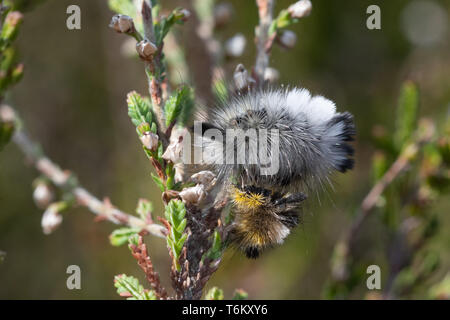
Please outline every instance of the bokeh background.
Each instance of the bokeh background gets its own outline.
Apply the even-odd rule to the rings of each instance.
[[[279,248],[268,252],[256,261],[248,260],[239,253],[228,252],[218,271],[208,283],[224,288],[226,296],[230,296],[235,288],[244,288],[252,299],[289,299],[320,298],[324,284],[329,275],[329,261],[334,245],[351,222],[351,216],[371,186],[370,170],[373,148],[371,133],[375,124],[393,129],[398,94],[404,80],[413,79],[420,88],[420,113],[439,122],[448,117],[450,105],[450,3],[446,1],[375,1],[369,0],[336,1],[314,0],[312,15],[291,28],[299,35],[296,47],[288,51],[275,47],[269,63],[280,71],[280,83],[302,86],[335,100],[339,109],[354,113],[358,132],[356,143],[356,167],[352,172],[335,177],[335,191],[320,195],[320,201],[311,197],[305,211],[304,224]],[[140,61],[123,55],[124,37],[113,32],[108,26],[112,13],[104,0],[48,0],[27,14],[18,42],[21,58],[26,67],[25,78],[7,95],[7,101],[18,109],[32,137],[40,142],[47,155],[63,167],[74,171],[84,186],[100,198],[108,196],[115,205],[128,212],[133,212],[139,198],[146,197],[153,201],[157,214],[163,209],[160,194],[151,180],[150,167],[128,118],[125,97],[130,90],[147,93],[145,74]],[[0,265],[0,299],[119,299],[112,284],[114,275],[124,273],[142,278],[141,272],[126,246],[112,248],[107,237],[116,227],[108,222],[95,223],[92,214],[82,207],[64,214],[64,223],[50,236],[43,235],[40,225],[42,211],[32,201],[32,182],[37,176],[36,171],[28,165],[16,146],[10,143],[0,155],[0,250],[7,252],[6,260]],[[247,42],[245,53],[240,57],[226,62],[227,70],[239,63],[251,68],[255,55],[253,32],[258,19],[254,1],[231,0],[235,12],[229,24],[217,33],[217,39],[225,40],[239,32],[245,35]],[[427,245],[437,249],[441,257],[440,267],[418,293],[418,298],[434,282],[442,278],[450,268],[450,201],[443,196],[431,209],[440,213],[441,232]],[[382,266],[386,264],[379,223],[375,214],[365,226],[364,234],[370,235],[370,263]],[[147,236],[150,255],[165,284],[170,287],[168,279],[169,259],[164,240]],[[66,8],[73,3],[79,5],[82,12],[82,30],[69,31],[66,27]],[[66,287],[66,267],[73,264],[80,265],[82,273],[82,289],[70,291]],[[366,29],[366,7],[375,3],[381,7],[382,30]],[[183,5],[183,1],[161,1],[166,8]],[[285,8],[293,1],[278,0],[275,11]],[[366,283],[361,283],[357,292],[364,293]],[[425,2],[431,4],[425,11],[421,6]]]

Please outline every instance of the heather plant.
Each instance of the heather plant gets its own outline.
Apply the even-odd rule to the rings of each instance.
[[[248,295],[243,289],[237,289],[232,297],[226,297],[220,288],[212,287],[207,293],[204,288],[213,274],[220,266],[224,253],[228,248],[228,236],[233,219],[227,194],[213,194],[215,176],[211,171],[185,172],[181,162],[183,147],[181,140],[191,126],[196,106],[214,99],[223,99],[230,93],[224,62],[232,60],[236,67],[231,79],[238,95],[278,82],[279,73],[269,66],[271,50],[276,44],[288,50],[295,46],[297,37],[288,27],[307,18],[313,8],[309,0],[300,0],[275,14],[275,0],[255,0],[260,22],[255,30],[256,57],[254,65],[247,68],[237,60],[245,49],[245,43],[239,35],[223,44],[214,37],[215,28],[228,24],[229,8],[210,0],[191,0],[187,7],[167,11],[162,0],[108,0],[113,15],[109,27],[127,42],[131,42],[136,49],[133,59],[140,59],[149,90],[143,94],[132,90],[123,100],[132,126],[136,128],[136,136],[148,161],[151,178],[161,192],[160,198],[164,204],[164,212],[155,212],[152,202],[147,199],[139,199],[134,213],[125,213],[108,200],[100,200],[84,187],[73,172],[63,169],[46,155],[28,132],[16,109],[8,104],[7,93],[23,76],[24,65],[19,63],[14,44],[26,11],[34,9],[36,1],[0,1],[0,100],[0,152],[10,142],[16,144],[40,175],[33,183],[33,199],[42,211],[42,230],[49,235],[63,222],[63,216],[76,206],[84,207],[95,215],[98,221],[109,221],[118,227],[110,233],[109,240],[112,246],[127,246],[145,276],[147,283],[143,284],[133,275],[122,274],[120,269],[114,279],[114,286],[121,297],[138,300],[177,299],[246,299]],[[440,213],[433,211],[433,203],[448,195],[450,151],[450,120],[419,118],[419,89],[414,82],[406,80],[399,95],[395,128],[391,130],[377,125],[373,131],[373,144],[377,150],[373,155],[371,177],[374,185],[360,204],[356,206],[351,225],[344,231],[330,258],[330,276],[323,290],[323,297],[333,299],[355,297],[357,285],[365,281],[367,260],[362,252],[369,251],[371,243],[360,241],[368,217],[374,216],[381,221],[385,235],[384,251],[389,273],[383,284],[383,290],[369,296],[356,296],[360,298],[394,299],[413,297],[416,289],[433,276],[440,262],[439,253],[427,246],[429,240],[439,232]],[[188,72],[188,63],[176,36],[177,28],[184,28],[186,23],[195,23],[198,55],[203,58],[201,70],[194,70],[192,75],[184,75],[186,82],[180,81],[177,73]],[[164,287],[155,268],[145,241],[147,237],[165,238],[171,262],[170,270],[171,290]],[[424,298],[448,298],[450,294],[449,273],[445,278],[434,282]],[[0,262],[7,256],[0,250]]]

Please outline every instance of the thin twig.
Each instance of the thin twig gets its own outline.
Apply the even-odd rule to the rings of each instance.
[[[161,80],[159,74],[159,70],[161,70],[161,55],[163,47],[163,43],[161,43],[154,57],[150,61],[146,61],[146,67],[147,73],[151,73],[152,77],[148,75],[149,83],[149,89],[154,113],[156,114],[161,138],[165,145],[166,139],[164,132],[167,130],[164,122],[162,87]],[[147,0],[143,0],[142,5],[141,12],[143,20],[144,30],[144,35],[147,40],[156,45],[156,41],[153,22],[151,2]]]
[[[389,185],[396,179],[407,169],[411,162],[416,157],[422,146],[432,140],[435,130],[434,123],[423,119],[415,135],[415,140],[405,147],[398,157],[384,175],[373,187],[364,199],[351,226],[337,247],[342,254],[341,261],[337,270],[333,272],[335,280],[341,280],[349,275],[349,270],[353,261],[357,236],[361,232],[363,224],[374,210],[381,196]]]
[[[72,175],[68,171],[64,170],[43,154],[37,144],[31,140],[23,130],[17,130],[13,137],[13,141],[32,163],[36,169],[52,181],[57,186],[72,194],[79,205],[87,207],[93,213],[98,216],[115,224],[124,225],[137,228],[148,231],[150,234],[164,238],[166,233],[165,228],[158,224],[150,224],[137,217],[128,214],[118,209],[111,205],[106,201],[101,201],[80,185],[75,179],[71,179]]]
[[[147,280],[150,284],[157,298],[165,300],[169,298],[164,287],[161,285],[160,280],[158,273],[154,269],[153,264],[148,254],[146,245],[143,241],[143,238],[140,234],[138,237],[138,245],[131,244],[130,247],[133,257],[137,260],[138,264],[144,272]]]
[[[398,157],[381,179],[376,183],[363,200],[358,214],[354,220],[347,237],[348,245],[352,246],[357,234],[364,222],[372,212],[384,191],[409,165],[420,149],[424,144],[430,141],[432,137],[432,133],[426,133],[425,135],[419,138],[413,143],[406,148],[404,150]]]
[[[266,69],[269,65],[269,55],[270,53],[267,49],[267,45],[270,40],[269,37],[269,29],[273,19],[273,11],[275,0],[255,0],[258,7],[259,17],[259,25],[256,30],[257,54],[255,66],[255,74],[257,78],[258,86],[261,87],[264,83],[264,74]]]
[[[369,192],[364,199],[360,208],[359,213],[354,220],[349,233],[349,243],[352,244],[356,235],[363,224],[371,213],[372,212],[384,191],[408,166],[410,162],[409,159],[404,156],[399,156],[382,178],[377,182]]]

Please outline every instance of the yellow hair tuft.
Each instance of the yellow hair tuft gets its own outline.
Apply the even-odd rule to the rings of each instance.
[[[254,210],[258,208],[263,205],[265,201],[265,197],[261,194],[257,193],[248,193],[244,191],[239,190],[238,188],[234,188],[232,193],[232,197],[234,204],[243,209],[252,210]]]

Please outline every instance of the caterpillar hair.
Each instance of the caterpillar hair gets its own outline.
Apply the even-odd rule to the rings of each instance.
[[[302,191],[310,190],[330,181],[330,175],[334,172],[345,172],[354,167],[353,148],[347,143],[353,140],[355,129],[352,115],[347,112],[340,113],[336,111],[336,106],[332,101],[321,96],[311,96],[308,90],[299,88],[281,88],[250,91],[244,95],[236,95],[214,108],[202,124],[202,147],[210,157],[205,159],[216,173],[219,181],[229,190],[230,197],[234,205],[235,218],[232,241],[243,250],[248,257],[257,257],[262,250],[275,244],[280,244],[294,227],[298,224],[300,204],[305,197]],[[259,135],[246,134],[251,131],[258,132],[263,130],[277,133],[267,137],[267,150],[269,165],[277,164],[277,170],[269,174],[261,171],[262,161],[260,152],[261,144]],[[226,146],[227,136],[234,130],[239,132],[233,142],[232,154],[244,154],[243,161],[218,161],[218,155],[225,159],[230,149]],[[209,130],[223,135],[224,139],[217,139],[217,134],[206,134]],[[278,149],[272,149],[276,142]]]
[[[300,203],[307,198],[303,193],[298,193],[291,195],[287,195],[254,186],[246,186],[242,188],[238,187],[233,187],[230,192],[232,201],[235,207],[235,214],[234,227],[231,232],[231,242],[245,253],[248,258],[257,258],[261,251],[276,244],[281,244],[292,229],[296,227],[300,221]]]

